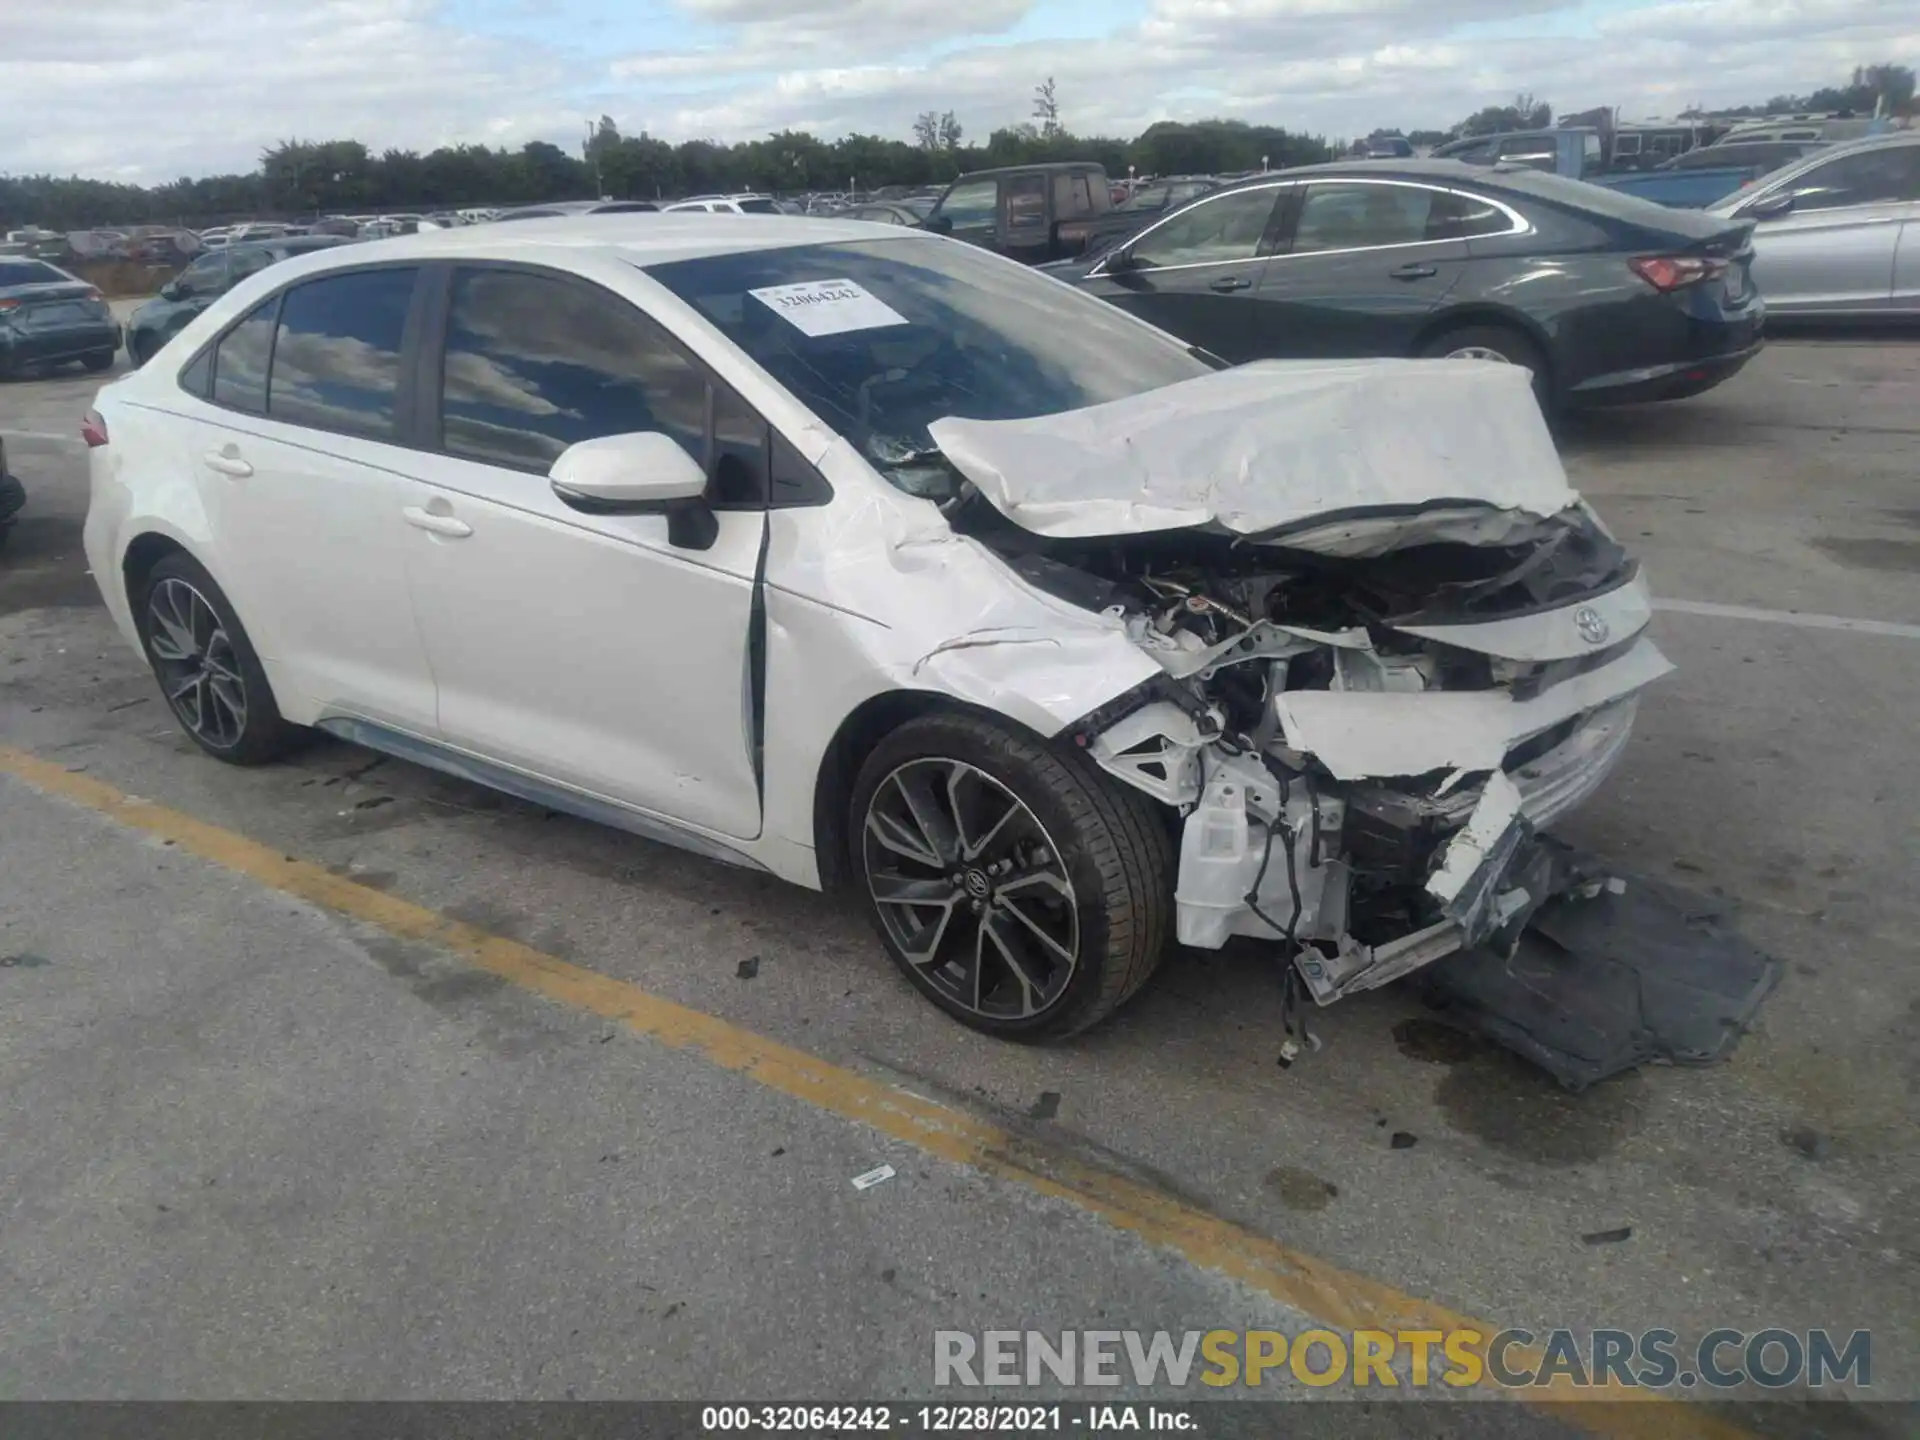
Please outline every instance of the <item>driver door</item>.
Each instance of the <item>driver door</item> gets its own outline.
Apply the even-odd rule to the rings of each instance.
[[[627,300],[577,277],[493,264],[452,270],[442,347],[430,344],[423,373],[441,377],[424,401],[432,450],[417,453],[392,524],[407,527],[409,586],[437,688],[439,729],[447,743],[524,773],[696,828],[747,840],[761,830],[749,642],[764,527],[769,441],[767,424]],[[559,500],[546,477],[553,458],[577,441],[637,431],[668,432],[707,467],[716,533],[675,543],[664,515],[587,514]]]

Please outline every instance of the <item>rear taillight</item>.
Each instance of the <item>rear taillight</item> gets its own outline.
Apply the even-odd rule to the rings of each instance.
[[[1673,257],[1639,257],[1628,260],[1630,268],[1655,289],[1665,293],[1717,277],[1724,273],[1728,263],[1725,259],[1691,256]]]
[[[15,298],[0,298],[0,313],[12,310],[18,308],[22,302]]]
[[[89,410],[83,419],[80,428],[80,436],[87,447],[91,449],[105,446],[110,442],[106,422],[97,411]]]

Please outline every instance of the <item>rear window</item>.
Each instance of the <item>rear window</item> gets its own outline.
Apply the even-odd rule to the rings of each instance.
[[[1728,230],[1725,219],[1696,210],[1664,206],[1615,189],[1542,172],[1518,169],[1487,177],[1486,187],[1510,203],[1538,200],[1577,213],[1630,224],[1649,230],[1682,237],[1705,238]]]
[[[37,261],[0,261],[0,287],[66,282],[72,278],[51,265]]]
[[[773,200],[762,198],[738,200],[737,204],[740,211],[747,214],[777,214],[781,213],[777,204]]]
[[[285,293],[273,348],[268,411],[273,418],[292,424],[383,439],[393,434],[401,344],[416,272],[411,268],[349,272],[302,283]]]

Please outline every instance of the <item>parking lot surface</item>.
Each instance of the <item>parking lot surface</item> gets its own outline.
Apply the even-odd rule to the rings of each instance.
[[[100,607],[79,546],[87,473],[75,433],[97,379],[66,376],[0,386],[0,437],[31,498],[0,562],[0,1159],[4,1393],[18,1395],[894,1397],[929,1393],[934,1329],[1281,1327],[1437,1308],[1507,1326],[1872,1329],[1875,1393],[1920,1397],[1910,1338],[1920,1331],[1920,784],[1912,758],[1920,692],[1920,344],[1897,336],[1787,336],[1731,383],[1689,403],[1571,418],[1562,435],[1571,474],[1668,601],[1655,633],[1679,670],[1648,694],[1627,761],[1565,833],[1629,869],[1733,900],[1746,933],[1787,962],[1786,978],[1728,1064],[1647,1069],[1572,1096],[1516,1058],[1450,1030],[1397,989],[1353,998],[1313,1017],[1323,1049],[1281,1069],[1277,976],[1259,948],[1180,954],[1118,1019],[1065,1048],[1024,1049],[968,1033],[936,1014],[892,970],[854,905],[569,819],[328,739],[256,772],[219,766],[190,747]],[[821,1062],[819,1084],[754,1053],[755,1036]],[[1557,1434],[1559,1421],[1502,1406],[1475,1426]],[[876,1118],[889,1092],[932,1107],[929,1122]],[[946,1116],[983,1126],[971,1140],[928,1139]],[[153,825],[129,825],[124,795],[165,809]],[[895,1177],[864,1191],[849,1179],[886,1163]]]

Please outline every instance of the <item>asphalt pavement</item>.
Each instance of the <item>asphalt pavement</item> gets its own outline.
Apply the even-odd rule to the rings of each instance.
[[[1505,1052],[1452,1031],[1398,989],[1354,998],[1316,1016],[1322,1051],[1281,1069],[1278,985],[1258,948],[1179,954],[1117,1020],[1065,1048],[1025,1049],[970,1035],[917,999],[890,968],[854,906],[546,812],[331,740],[257,772],[218,766],[190,747],[100,608],[78,541],[87,488],[76,428],[97,380],[77,375],[0,386],[0,436],[31,500],[0,562],[0,772],[0,1362],[0,1396],[888,1398],[929,1395],[934,1330],[1306,1328],[1360,1295],[1374,1316],[1429,1306],[1507,1326],[1872,1329],[1875,1395],[1920,1398],[1911,1337],[1920,1332],[1920,896],[1913,716],[1920,711],[1920,341],[1816,334],[1778,341],[1736,380],[1694,401],[1570,420],[1563,436],[1572,475],[1670,602],[1654,633],[1680,669],[1649,693],[1623,767],[1565,832],[1631,869],[1733,901],[1746,933],[1788,962],[1786,979],[1730,1062],[1708,1069],[1650,1068],[1573,1096]],[[754,1065],[542,989],[526,955],[546,956],[662,1004],[820,1061],[826,1097],[772,1083]],[[955,1147],[861,1115],[885,1091],[976,1121],[1000,1140]],[[1471,1432],[1558,1433],[1559,1420],[1507,1406],[1473,1408]],[[1065,1174],[1120,1177],[1126,1204],[1099,1204]],[[153,802],[181,825],[132,826],[115,795]],[[1266,1278],[1312,1261],[1325,1283]],[[850,1179],[885,1163],[894,1177],[865,1190]],[[406,916],[454,921],[437,941]],[[354,882],[341,904],[313,874]]]

